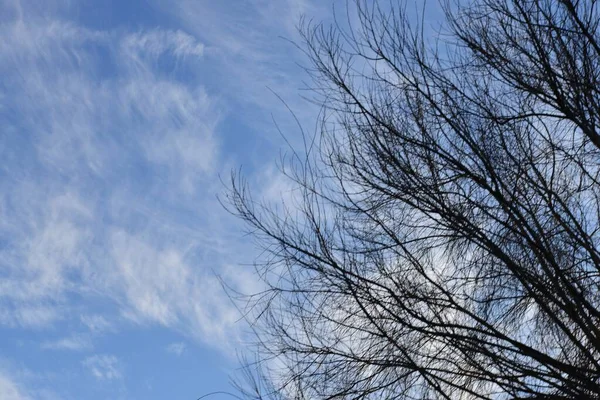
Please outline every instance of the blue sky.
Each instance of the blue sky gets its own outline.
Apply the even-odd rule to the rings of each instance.
[[[313,128],[317,110],[299,96],[307,77],[297,63],[305,63],[299,51],[285,39],[298,40],[296,26],[302,14],[319,21],[331,19],[332,0],[0,0],[0,297],[0,398],[5,400],[46,399],[194,399],[211,391],[230,390],[228,376],[237,366],[236,355],[245,350],[246,338],[239,314],[223,292],[216,274],[241,291],[250,293],[261,288],[249,265],[258,253],[239,222],[219,205],[216,195],[223,192],[222,179],[241,166],[257,197],[274,202],[290,196],[290,188],[275,167],[285,144],[273,122],[273,117],[292,143],[301,140],[293,119],[274,92],[281,96],[309,130]]]
[[[0,0],[0,227],[0,398],[7,400],[28,399],[194,399],[213,390],[230,390],[228,376],[237,365],[236,353],[244,349],[244,330],[237,312],[223,292],[214,273],[246,292],[259,287],[249,265],[257,252],[237,221],[220,207],[215,195],[223,190],[219,176],[227,178],[231,169],[242,166],[258,195],[274,201],[288,189],[275,167],[283,142],[271,120],[274,115],[283,129],[292,132],[292,119],[271,90],[282,96],[302,119],[309,121],[316,111],[298,96],[305,75],[295,63],[301,59],[297,50],[280,37],[296,40],[295,26],[301,13],[321,19],[330,13],[329,4],[298,0],[267,1],[139,0]]]

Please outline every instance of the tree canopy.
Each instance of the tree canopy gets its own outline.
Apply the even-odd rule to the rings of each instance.
[[[256,329],[260,361],[244,391],[247,397],[291,399],[343,398],[352,399],[547,399],[600,397],[600,16],[597,0],[458,0],[443,3],[446,20],[436,37],[424,33],[428,25],[397,2],[358,1],[349,6],[348,26],[305,23],[301,29],[314,92],[323,109],[318,131],[306,137],[306,147],[289,157],[283,169],[296,186],[294,200],[280,210],[254,200],[243,178],[234,174],[229,199],[234,212],[244,219],[265,253],[257,268],[269,289],[252,297],[253,325]]]

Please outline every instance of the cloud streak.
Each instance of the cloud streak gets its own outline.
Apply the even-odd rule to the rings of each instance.
[[[52,341],[46,341],[41,344],[42,349],[53,350],[59,350],[80,351],[89,350],[93,348],[92,344],[89,338],[81,335],[72,335],[74,336],[67,337]]]
[[[195,351],[194,345],[210,346],[231,357],[243,336],[239,313],[222,290],[217,274],[242,293],[261,290],[251,267],[238,267],[255,256],[254,244],[242,237],[240,224],[222,209],[214,195],[222,191],[221,178],[243,163],[257,188],[269,202],[294,195],[273,167],[274,155],[282,142],[269,114],[286,114],[285,107],[269,90],[279,93],[307,121],[313,113],[294,99],[301,84],[292,45],[276,38],[281,35],[294,39],[296,19],[301,12],[321,13],[310,1],[238,2],[231,9],[218,2],[178,0],[174,2],[147,1],[169,14],[168,23],[115,25],[114,29],[87,26],[77,2],[48,1],[32,3],[25,1],[0,2],[0,156],[3,160],[0,169],[0,331],[23,337],[40,356],[75,363],[74,379],[98,380],[98,386],[123,386],[126,357],[110,346],[132,332],[142,335],[151,332],[172,335],[156,348],[157,355],[183,362],[187,357],[172,357]],[[24,390],[12,376],[0,373],[0,397],[20,399],[39,394],[32,389]],[[31,385],[72,378],[67,374],[57,378],[50,371]],[[89,1],[85,7],[107,7],[104,2]],[[287,120],[280,125],[285,132],[292,132]],[[15,350],[16,358],[30,350]]]
[[[118,358],[113,355],[95,355],[84,359],[83,364],[97,380],[104,381],[119,380],[123,378],[122,366]]]
[[[5,75],[1,82],[15,95],[10,102],[3,101],[0,114],[9,137],[0,150],[8,161],[1,171],[0,216],[1,266],[6,278],[0,283],[0,324],[13,327],[40,328],[66,319],[73,308],[85,309],[85,304],[70,304],[69,295],[100,296],[111,300],[129,320],[139,324],[154,323],[177,329],[198,340],[217,344],[233,319],[210,268],[193,254],[202,252],[201,236],[208,237],[220,229],[211,225],[220,212],[212,191],[218,184],[219,148],[215,133],[220,117],[216,104],[200,83],[183,83],[178,76],[183,64],[201,62],[205,46],[184,32],[158,29],[129,32],[97,31],[57,20],[19,20],[1,24],[0,64]],[[76,348],[75,342],[67,340],[45,344],[47,348]],[[198,204],[214,210],[212,217],[196,216]],[[109,322],[87,321],[91,329],[105,329]]]
[[[185,351],[187,347],[185,343],[181,342],[170,343],[166,348],[166,351],[177,356],[181,356]]]
[[[23,391],[9,376],[5,374],[0,371],[0,398],[7,400],[28,400],[31,398],[26,395]]]

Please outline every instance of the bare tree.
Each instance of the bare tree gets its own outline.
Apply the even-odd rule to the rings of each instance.
[[[351,9],[350,27],[304,24],[305,51],[311,62],[314,90],[324,109],[318,134],[308,139],[304,150],[287,159],[284,170],[297,186],[296,202],[277,210],[253,200],[244,179],[233,175],[230,203],[267,253],[258,268],[269,289],[252,298],[260,356],[253,392],[245,396],[282,398],[533,399],[600,398],[600,14],[597,0],[476,0],[464,2],[444,3],[446,23],[434,42],[424,34],[425,23],[397,5],[358,1]]]

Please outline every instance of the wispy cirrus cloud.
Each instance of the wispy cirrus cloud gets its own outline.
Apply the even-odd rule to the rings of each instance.
[[[175,355],[180,356],[184,353],[187,347],[186,343],[180,342],[175,342],[170,344],[166,347],[166,351],[170,353]]]
[[[221,117],[215,102],[200,83],[183,82],[177,77],[182,63],[201,63],[205,46],[183,31],[158,29],[118,32],[92,30],[56,19],[34,19],[27,21],[20,19],[0,24],[0,72],[5,73],[1,82],[14,97],[1,103],[0,114],[5,134],[0,149],[5,162],[0,170],[0,216],[1,267],[5,277],[0,284],[0,324],[7,326],[41,327],[66,318],[73,307],[85,308],[85,304],[71,304],[69,294],[104,297],[115,303],[130,320],[139,323],[156,323],[175,328],[202,341],[212,342],[215,331],[226,331],[221,325],[233,323],[226,309],[223,317],[214,310],[228,308],[210,268],[193,268],[195,253],[204,252],[201,237],[216,233],[210,222],[220,211],[212,189],[218,186],[219,146],[214,133]],[[212,217],[194,216],[198,204],[215,209]],[[91,329],[104,329],[109,323],[88,320]],[[69,348],[72,340],[45,346]]]
[[[26,400],[31,399],[24,391],[12,378],[0,371],[0,398],[7,400]]]
[[[109,321],[104,316],[96,314],[89,315],[82,315],[80,318],[82,324],[93,334],[101,334],[114,331],[115,328],[113,324]]]
[[[191,358],[171,355],[194,354],[199,344],[218,348],[221,354],[235,355],[234,347],[241,336],[240,315],[222,290],[217,274],[241,292],[258,292],[262,287],[248,266],[240,267],[239,262],[253,261],[253,243],[243,238],[239,224],[222,209],[214,195],[222,191],[221,178],[237,165],[249,166],[258,190],[269,200],[290,194],[272,166],[281,140],[269,114],[286,114],[285,107],[269,89],[282,96],[303,119],[313,112],[296,104],[297,87],[301,87],[292,46],[278,35],[294,39],[296,18],[303,12],[315,14],[321,10],[309,1],[255,2],[232,1],[232,8],[218,2],[178,0],[174,2],[142,1],[135,10],[143,13],[157,6],[168,23],[107,23],[93,12],[109,9],[107,19],[116,18],[117,2],[90,1],[80,2],[21,0],[0,3],[0,197],[0,332],[24,347],[2,349],[16,359],[23,355],[23,369],[42,359],[61,366],[60,373],[39,363],[29,378],[0,373],[0,397],[44,398],[37,389],[58,385],[60,394],[69,392],[72,382],[81,382],[82,387],[98,386],[101,399],[116,389],[125,392],[126,368],[135,356],[122,356],[130,348],[121,341],[143,339],[148,332],[163,334],[155,349],[156,356],[182,363]],[[90,8],[93,15],[89,22],[82,16]],[[122,2],[124,8],[136,2]]]
[[[101,354],[103,355],[94,355],[87,358],[83,361],[83,364],[96,379],[103,381],[119,380],[123,378],[122,364],[117,357],[113,355]]]
[[[139,62],[141,67],[145,63],[138,60],[149,58],[154,61],[167,53],[171,53],[178,59],[192,57],[202,57],[204,52],[204,44],[199,42],[192,36],[180,30],[175,31],[155,30],[147,32],[139,32],[130,34],[126,36],[120,45],[124,53],[130,55],[134,61]]]
[[[41,345],[42,349],[53,350],[61,350],[80,351],[89,350],[93,348],[90,338],[80,334],[81,335],[73,335],[55,340],[44,341]]]
[[[288,110],[288,105],[302,122],[312,126],[317,110],[299,97],[297,93],[307,85],[303,81],[306,77],[301,66],[304,59],[302,52],[295,46],[303,41],[297,29],[302,16],[306,15],[317,19],[329,16],[331,3],[297,0],[239,2],[232,6],[225,3],[189,0],[164,1],[154,0],[164,11],[174,15],[183,22],[186,29],[205,42],[205,55],[214,69],[211,73],[218,76],[226,97],[235,105],[235,112],[243,116],[245,123],[254,130],[256,135],[278,147],[284,145],[271,118],[276,115],[280,126],[294,144],[298,137],[295,123]]]

